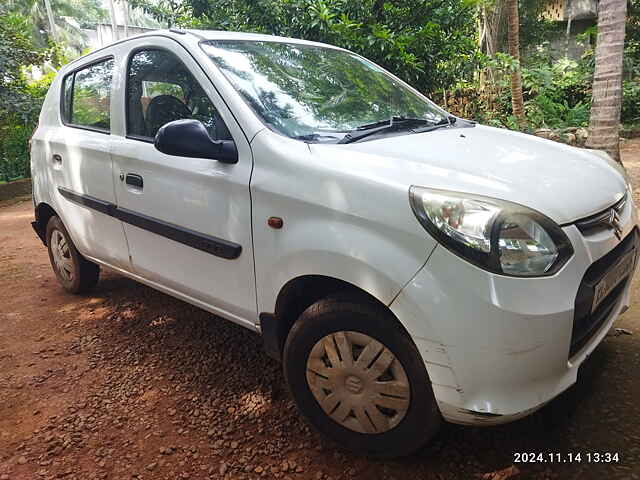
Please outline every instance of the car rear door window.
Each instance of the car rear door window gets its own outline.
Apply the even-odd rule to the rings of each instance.
[[[108,132],[110,131],[110,102],[114,61],[113,58],[91,64],[72,73],[65,78],[63,87],[62,110],[62,117],[65,123],[73,126]]]
[[[127,137],[152,141],[160,127],[174,120],[187,119],[195,119],[202,122],[214,140],[230,140],[231,136],[218,112],[199,83],[177,56],[165,50],[155,49],[143,49],[134,53],[129,62],[127,81]]]

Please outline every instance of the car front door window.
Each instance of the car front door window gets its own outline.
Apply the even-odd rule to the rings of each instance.
[[[213,139],[218,140],[230,140],[231,136],[218,112],[200,85],[184,64],[173,54],[165,50],[155,49],[138,50],[130,59],[127,80],[127,135],[134,138],[153,139],[160,127],[174,120],[187,119],[195,119],[202,122]]]

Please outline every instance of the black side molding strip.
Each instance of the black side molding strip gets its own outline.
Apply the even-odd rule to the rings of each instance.
[[[123,208],[116,207],[115,217],[126,223],[162,236],[205,252],[227,259],[234,259],[240,256],[242,247],[238,244],[225,240],[199,233],[192,230],[188,229]]]
[[[64,197],[73,202],[87,207],[118,219],[126,223],[196,249],[227,259],[234,259],[240,257],[242,246],[233,242],[204,234],[185,228],[139,213],[123,208],[88,195],[78,194],[59,186],[58,191]]]
[[[61,195],[72,202],[77,203],[110,216],[114,216],[114,212],[116,207],[114,204],[109,203],[88,195],[77,194],[69,190],[59,187],[58,190]]]

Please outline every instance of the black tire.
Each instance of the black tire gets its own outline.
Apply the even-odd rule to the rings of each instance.
[[[70,293],[76,294],[83,293],[93,288],[98,282],[100,269],[98,265],[85,259],[77,250],[60,218],[56,216],[52,216],[47,223],[46,232],[46,237],[50,262],[58,280],[64,289]],[[52,237],[59,232],[69,248],[65,250],[64,258],[69,259],[69,275],[62,271],[62,268],[56,264],[55,256],[52,250],[57,244],[55,240],[52,243]]]
[[[350,294],[337,294],[317,302],[306,309],[293,326],[286,341],[283,357],[284,374],[300,411],[313,427],[346,448],[365,454],[381,457],[397,457],[411,454],[427,444],[437,432],[443,421],[435,399],[424,363],[414,343],[391,313],[363,296]],[[362,333],[382,343],[396,358],[404,369],[410,388],[409,405],[403,418],[392,428],[383,433],[360,433],[342,425],[325,413],[310,388],[307,379],[307,361],[315,344],[329,333],[350,331]]]

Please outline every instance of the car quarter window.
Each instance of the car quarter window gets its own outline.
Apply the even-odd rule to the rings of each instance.
[[[126,95],[127,109],[127,135],[134,138],[153,139],[159,128],[172,121],[182,119],[195,119],[201,121],[207,129],[211,137],[216,140],[230,140],[231,136],[222,119],[199,83],[177,56],[165,50],[155,49],[137,50],[131,57],[128,65]]]
[[[114,60],[110,58],[79,69],[65,77],[62,92],[62,117],[64,122],[73,126],[83,127],[108,132],[110,131],[110,101]]]

